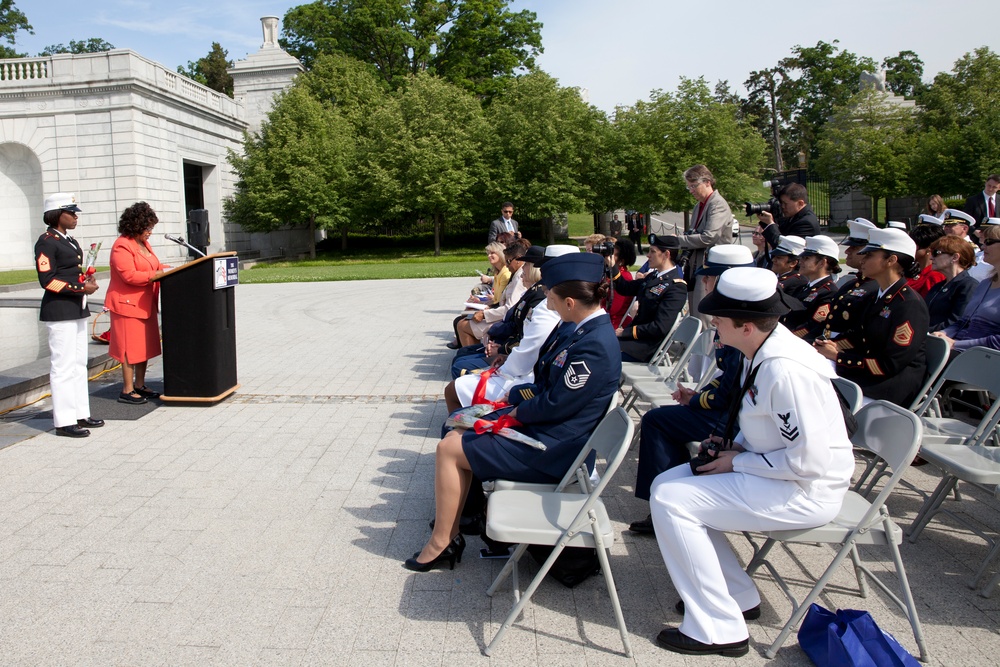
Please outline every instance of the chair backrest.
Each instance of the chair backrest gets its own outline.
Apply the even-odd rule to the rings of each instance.
[[[671,331],[665,338],[649,362],[649,366],[659,366],[670,360],[669,352],[675,343],[683,346],[684,351],[695,341],[702,329],[702,322],[696,317],[679,317]]]
[[[924,384],[918,394],[909,407],[910,410],[916,411],[924,407],[925,399],[927,403],[934,395],[928,393],[931,388],[947,365],[951,350],[951,346],[942,338],[935,336],[927,336],[925,340],[925,352],[927,368],[927,376]]]
[[[966,438],[965,444],[975,444],[985,436],[990,436],[1000,420],[1000,351],[982,346],[976,346],[963,351],[951,361],[939,375],[916,414],[922,417],[941,390],[945,382],[952,382],[968,384],[987,391],[994,396],[994,400],[981,419],[973,433]]]
[[[585,462],[592,452],[596,452],[598,457],[606,460],[607,464],[605,472],[597,486],[601,487],[609,476],[618,466],[626,453],[634,431],[633,422],[622,408],[616,406],[605,416],[595,429],[577,457],[555,489],[561,492],[568,484],[582,476],[589,479],[589,474],[585,473]],[[612,459],[618,459],[616,464],[612,467]],[[588,488],[590,484],[584,484],[583,488]]]
[[[851,440],[855,446],[872,452],[885,462],[892,472],[879,494],[871,503],[871,507],[859,523],[862,528],[882,519],[881,509],[889,495],[917,454],[923,434],[923,425],[919,418],[909,410],[883,400],[877,400],[862,408],[856,415],[858,428]]]
[[[713,350],[711,353],[714,359],[714,347],[713,343],[715,333],[714,329],[706,331],[703,331],[698,334],[696,339],[683,347],[672,361],[672,365],[670,373],[664,378],[664,382],[675,384],[686,374],[688,363],[692,355],[696,353],[705,354],[701,351],[707,349]],[[684,343],[676,335],[674,343],[679,345]]]
[[[863,398],[863,392],[860,386],[846,378],[836,377],[831,380],[846,401],[852,413],[856,413],[861,409]]]

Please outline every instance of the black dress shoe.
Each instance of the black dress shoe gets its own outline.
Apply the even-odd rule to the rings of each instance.
[[[722,644],[707,644],[696,640],[685,635],[677,628],[666,628],[657,635],[656,641],[659,646],[667,650],[688,655],[711,655],[715,654],[727,657],[740,657],[746,655],[749,651],[749,640],[747,639],[737,642]]]
[[[138,387],[134,389],[134,393],[136,393],[143,397],[147,398],[151,398],[155,399],[160,397],[161,393],[150,390],[144,385],[143,387]]]
[[[455,341],[448,342],[445,346],[449,349],[453,350],[457,350],[461,348],[461,344]]]
[[[642,520],[632,522],[629,526],[629,531],[640,534],[655,534],[655,531],[652,520],[651,515]]]
[[[131,393],[120,393],[120,394],[117,400],[120,403],[131,404],[135,405],[144,404],[148,402],[146,398],[134,391]]]
[[[761,609],[759,604],[756,606],[742,612],[743,618],[746,620],[757,620],[761,615]],[[683,600],[679,600],[674,607],[678,614],[684,615],[685,611],[685,606]]]
[[[90,436],[90,431],[77,425],[70,425],[72,426],[58,427],[55,429],[57,437],[58,436],[81,438]]]
[[[406,559],[403,564],[406,569],[417,572],[427,572],[447,562],[453,571],[457,556],[454,544],[450,544],[437,557],[425,563],[419,562],[416,557]]]
[[[87,417],[89,418],[81,419],[77,420],[77,425],[82,428],[90,427],[91,428],[97,428],[102,427],[106,424],[104,420]]]

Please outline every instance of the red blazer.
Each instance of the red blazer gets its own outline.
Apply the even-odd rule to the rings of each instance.
[[[105,307],[115,314],[142,319],[156,316],[159,282],[150,282],[156,271],[162,267],[148,243],[122,236],[113,243],[110,262],[111,278],[105,300]],[[147,250],[148,256],[140,252],[140,248]]]

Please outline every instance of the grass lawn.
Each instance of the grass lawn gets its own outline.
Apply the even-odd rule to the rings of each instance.
[[[467,249],[443,251],[441,257],[434,257],[431,251],[402,253],[398,251],[353,253],[349,256],[332,255],[314,260],[288,261],[258,264],[241,272],[240,283],[271,283],[416,278],[447,277],[476,277],[476,269],[485,273],[490,268],[483,251],[474,251]]]
[[[0,271],[0,285],[12,285],[33,282],[37,282],[37,274],[35,270],[31,269],[21,270]]]
[[[568,233],[570,237],[586,237],[593,233],[593,214],[584,212],[586,213],[572,213],[568,214]]]

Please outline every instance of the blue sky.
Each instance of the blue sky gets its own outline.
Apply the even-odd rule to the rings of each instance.
[[[994,7],[983,0],[841,0],[837,2],[756,3],[743,0],[688,1],[658,0],[514,0],[513,8],[534,10],[543,24],[543,53],[538,64],[565,85],[587,88],[591,102],[606,111],[647,98],[652,89],[673,90],[680,76],[704,76],[711,83],[724,78],[735,87],[743,82],[750,71],[772,66],[797,44],[812,46],[818,41],[839,39],[842,48],[880,60],[909,48],[924,60],[926,81],[939,71],[950,71],[956,59],[981,45],[1000,48]],[[120,48],[129,48],[172,69],[207,54],[213,41],[219,41],[234,60],[256,51],[262,40],[259,18],[266,15],[282,16],[289,8],[303,3],[284,0],[172,0],[14,0],[35,28],[34,36],[18,32],[16,48],[34,55],[50,44],[100,37]]]

